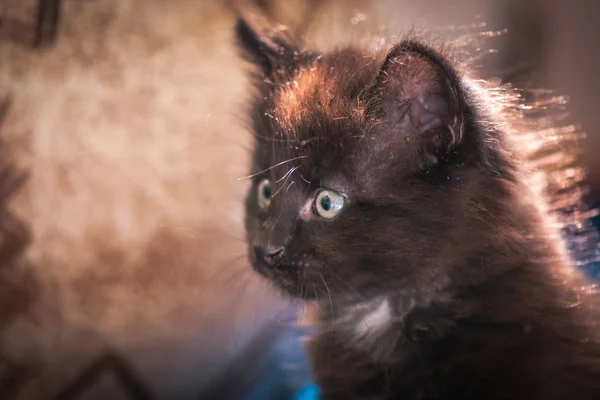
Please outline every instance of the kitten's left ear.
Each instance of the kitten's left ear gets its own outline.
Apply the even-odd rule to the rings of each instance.
[[[458,77],[455,72],[437,52],[417,42],[405,41],[390,50],[383,63],[369,92],[370,99],[367,114],[379,122],[388,141],[395,143],[399,141],[405,144],[405,154],[416,167],[421,169],[437,164],[441,158],[462,140],[462,114],[464,106]]]
[[[272,34],[268,35],[260,31],[245,19],[240,17],[237,22],[235,28],[236,38],[239,46],[250,60],[259,66],[265,78],[272,78],[276,71],[284,71],[292,68],[299,54],[299,48],[287,40],[280,35]]]

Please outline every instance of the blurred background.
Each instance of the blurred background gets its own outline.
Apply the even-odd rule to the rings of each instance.
[[[498,72],[505,83],[554,89],[570,97],[572,118],[587,132],[581,163],[588,169],[589,203],[595,207],[600,199],[600,121],[597,96],[600,91],[600,53],[595,45],[600,36],[600,2],[549,0],[345,0],[203,0],[0,0],[0,399],[222,399],[233,398],[288,399],[309,380],[301,347],[302,328],[295,328],[294,310],[303,306],[283,300],[249,270],[245,258],[242,201],[247,183],[236,179],[247,174],[250,139],[243,122],[249,82],[232,42],[235,9],[284,23],[311,45],[325,49],[372,35],[396,35],[416,27],[441,37],[464,28],[507,32],[487,42],[496,51],[484,60],[485,66]]]

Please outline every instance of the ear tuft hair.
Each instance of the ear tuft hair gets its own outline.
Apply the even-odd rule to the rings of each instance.
[[[265,34],[261,32],[244,18],[239,18],[235,27],[236,38],[239,47],[243,50],[245,55],[250,61],[259,66],[262,72],[265,77],[272,77],[276,70],[282,68],[290,68],[293,64],[299,52],[297,47],[280,37]]]

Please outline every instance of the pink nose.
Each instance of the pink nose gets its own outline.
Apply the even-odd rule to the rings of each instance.
[[[269,265],[272,266],[279,262],[281,260],[284,253],[284,247],[272,247],[266,246],[268,247],[254,247],[254,251],[256,259]]]

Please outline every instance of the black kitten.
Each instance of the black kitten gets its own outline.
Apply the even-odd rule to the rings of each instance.
[[[279,36],[264,36],[240,19],[236,34],[245,54],[261,68],[257,83],[260,94],[251,109],[256,143],[246,220],[250,257],[254,269],[290,294],[319,302],[319,330],[311,344],[313,368],[324,399],[600,399],[600,313],[588,283],[578,275],[550,218],[541,212],[542,197],[525,184],[517,152],[509,140],[510,125],[492,111],[486,92],[464,77],[443,54],[413,39],[399,42],[386,53],[374,54],[351,47],[325,54],[306,51]]]

